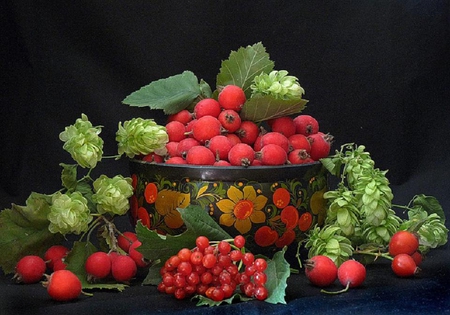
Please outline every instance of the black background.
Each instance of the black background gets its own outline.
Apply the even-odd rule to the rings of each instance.
[[[450,1],[439,0],[351,1],[192,1],[2,1],[0,5],[1,40],[0,179],[0,208],[8,208],[12,202],[23,205],[30,192],[52,193],[60,188],[60,162],[73,163],[58,137],[61,131],[85,113],[93,124],[104,126],[101,136],[105,141],[105,155],[116,155],[115,134],[118,122],[139,116],[164,121],[162,113],[144,108],[132,108],[120,103],[127,95],[152,81],[190,70],[213,86],[222,61],[228,58],[230,51],[262,41],[278,70],[285,69],[298,78],[310,102],[304,112],[317,118],[323,131],[335,136],[334,149],[349,141],[365,145],[380,169],[389,169],[388,177],[394,190],[394,203],[405,204],[415,195],[422,193],[437,197],[448,216],[450,207],[449,184],[450,68]],[[123,160],[102,162],[96,169],[99,173],[128,175],[127,161]]]

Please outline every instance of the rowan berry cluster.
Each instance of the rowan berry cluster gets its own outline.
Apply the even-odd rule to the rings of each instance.
[[[256,258],[252,253],[244,251],[245,239],[241,234],[232,239],[213,242],[204,236],[197,237],[195,249],[182,248],[177,254],[170,257],[165,263],[160,272],[162,279],[158,286],[159,291],[173,296],[178,299],[182,299],[197,295],[202,295],[215,301],[221,301],[231,297],[238,289],[248,297],[253,297],[259,300],[265,300],[268,296],[268,291],[266,287],[267,276],[265,272],[268,262],[262,258]]]

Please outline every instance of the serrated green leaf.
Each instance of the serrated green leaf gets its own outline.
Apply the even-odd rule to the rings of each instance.
[[[38,193],[32,192],[26,201],[26,206],[22,206],[14,204],[12,204],[11,210],[12,208],[11,216],[12,220],[17,224],[23,227],[33,227],[37,229],[47,229],[49,222],[47,216],[50,211],[50,206],[52,202],[52,196]]]
[[[266,270],[267,278],[266,287],[269,293],[268,297],[265,301],[269,303],[276,304],[286,304],[285,296],[286,294],[287,280],[290,275],[290,265],[286,260],[284,256],[286,248],[275,253],[272,259],[268,261],[268,265]]]
[[[197,295],[193,296],[191,300],[199,299],[198,300],[196,306],[218,306],[225,303],[230,304],[232,304],[234,300],[238,300],[242,302],[253,300],[253,298],[247,297],[242,294],[238,293],[235,294],[227,299],[225,299],[221,301],[215,301],[206,297],[202,295]]]
[[[46,226],[37,228],[33,226],[32,221],[28,221],[29,224],[21,225],[23,222],[16,223],[17,217],[16,209],[5,209],[0,212],[0,266],[3,270],[5,274],[12,273],[17,262],[25,255],[35,255],[42,256],[47,249],[51,246],[62,242],[63,238],[62,234],[51,234]]]
[[[69,190],[75,188],[77,184],[77,170],[78,164],[73,164],[71,165],[63,163],[60,163],[60,165],[63,169],[61,175],[62,186]]]
[[[129,286],[122,283],[116,283],[112,282],[104,283],[99,282],[91,283],[87,281],[87,274],[84,265],[88,257],[93,253],[97,251],[97,248],[90,242],[84,242],[76,241],[68,255],[65,259],[67,265],[66,269],[72,271],[81,281],[83,290],[105,289],[112,290],[122,291]]]
[[[190,71],[184,71],[183,73],[166,78],[151,82],[151,83],[132,93],[121,102],[130,106],[143,107],[147,106],[153,109],[161,109],[168,115],[176,113],[188,107],[202,92],[205,93],[205,86],[203,82],[202,87],[202,91],[196,76]]]
[[[256,96],[251,98],[247,100],[242,109],[240,115],[243,120],[250,120],[256,122],[267,120],[279,117],[287,116],[300,113],[306,106],[308,101],[303,99],[298,99],[284,100],[278,99],[270,95],[264,96]]]
[[[242,87],[248,99],[251,94],[250,86],[255,76],[261,74],[262,72],[267,73],[273,70],[274,62],[270,60],[269,56],[261,42],[259,42],[251,46],[241,47],[236,51],[231,52],[228,59],[223,61],[222,62],[219,74],[217,76],[216,83],[218,87],[222,86],[222,87],[230,84]]]
[[[445,223],[446,218],[445,217],[445,213],[442,207],[439,202],[435,197],[431,196],[427,196],[423,194],[421,194],[416,196],[413,200],[413,203],[414,207],[422,207],[429,215],[433,213],[435,213],[440,217],[441,221],[441,222]]]

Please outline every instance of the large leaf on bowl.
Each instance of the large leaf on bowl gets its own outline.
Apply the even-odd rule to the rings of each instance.
[[[217,76],[216,83],[218,87],[232,84],[242,87],[248,99],[251,94],[250,86],[255,76],[263,73],[261,72],[268,73],[273,70],[274,62],[269,59],[269,56],[261,42],[254,45],[240,48],[236,51],[232,51],[228,59],[223,61],[222,62],[219,74]]]
[[[255,96],[247,100],[242,109],[240,115],[243,120],[250,120],[256,122],[258,122],[266,120],[300,113],[306,106],[308,101],[304,99],[299,98],[295,99],[285,100],[276,98],[270,95],[266,95],[264,96]]]
[[[201,94],[204,89],[204,81],[200,85],[197,78],[191,71],[185,71],[181,74],[172,76],[152,82],[127,96],[122,102],[123,103],[131,106],[142,107],[148,106],[152,109],[159,109],[164,111],[164,113],[168,115],[176,113],[186,108]]]

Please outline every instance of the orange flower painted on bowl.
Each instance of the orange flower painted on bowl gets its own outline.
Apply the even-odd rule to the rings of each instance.
[[[227,199],[223,199],[217,202],[216,205],[223,214],[220,216],[219,223],[229,227],[233,225],[242,235],[251,230],[252,223],[264,223],[266,216],[263,210],[267,202],[268,198],[262,195],[257,195],[254,187],[250,186],[244,186],[242,190],[239,189],[232,185],[227,191]]]
[[[179,212],[178,213],[177,208],[183,208],[187,207],[190,203],[190,195],[188,194],[172,190],[163,189],[158,193],[157,198],[155,202],[155,206],[156,210],[164,219],[165,224],[172,229],[176,229],[181,227],[184,223]]]

